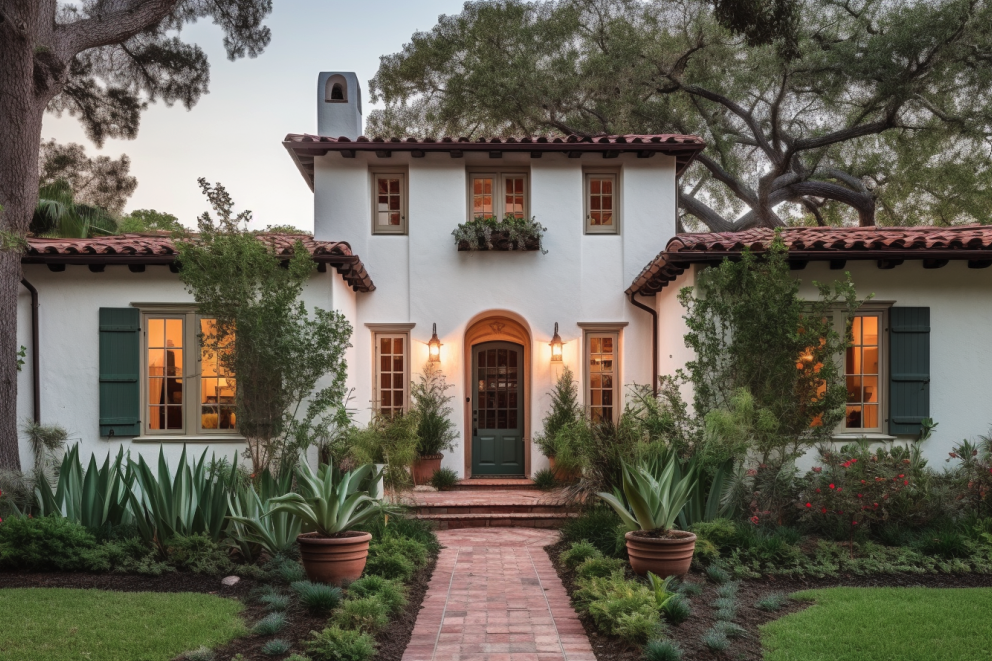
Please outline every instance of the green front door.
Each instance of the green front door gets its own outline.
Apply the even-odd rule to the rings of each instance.
[[[472,416],[472,475],[524,475],[524,452],[523,433],[524,425],[523,346],[514,343],[504,342],[488,342],[473,346],[472,352],[473,377]]]

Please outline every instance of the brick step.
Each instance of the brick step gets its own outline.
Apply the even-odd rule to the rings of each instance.
[[[539,503],[541,504],[515,502],[511,501],[487,504],[459,503],[443,503],[419,504],[415,506],[416,514],[551,514],[567,512],[571,509],[569,506],[551,503]]]
[[[513,489],[522,489],[531,490],[535,489],[535,483],[531,480],[527,478],[469,478],[459,480],[453,488],[453,490],[477,490],[496,489],[500,490]]]
[[[468,513],[446,514],[416,514],[414,518],[435,522],[439,530],[447,530],[461,528],[498,527],[551,528],[561,527],[569,518],[577,516],[577,514],[568,512],[556,512],[552,513],[492,513],[472,514]]]

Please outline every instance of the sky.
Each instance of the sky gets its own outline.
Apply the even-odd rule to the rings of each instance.
[[[107,140],[100,150],[87,139],[80,124],[70,116],[45,115],[42,138],[83,144],[90,155],[102,154],[117,158],[124,152],[131,158],[131,172],[139,184],[124,211],[149,208],[174,214],[187,226],[194,227],[196,217],[209,208],[197,185],[197,177],[225,184],[239,210],[252,209],[255,229],[282,223],[313,230],[312,193],[281,143],[287,133],[316,133],[317,77],[320,71],[355,71],[362,84],[364,113],[377,106],[369,103],[368,81],[377,71],[380,56],[398,52],[417,30],[431,30],[439,15],[460,13],[463,0],[278,0],[266,23],[272,30],[271,43],[258,58],[228,61],[222,45],[223,32],[207,20],[186,27],[181,35],[184,41],[198,43],[210,60],[210,91],[189,112],[181,105],[152,104],[143,115],[136,140]]]

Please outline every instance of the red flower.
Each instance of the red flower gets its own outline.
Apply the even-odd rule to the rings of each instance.
[[[805,506],[808,508],[811,508],[812,506],[810,502],[807,502]]]
[[[837,489],[838,492],[842,491],[842,487],[840,487],[838,488]]]
[[[821,509],[821,512],[825,514],[827,513],[827,509],[825,507]]]
[[[755,469],[748,469],[745,473],[749,476],[754,476],[757,474],[757,470]]]
[[[866,484],[866,480],[862,479],[861,482],[861,484]]]
[[[898,478],[904,478],[904,474],[900,474],[899,473]]]
[[[752,524],[758,524],[759,522],[759,517],[757,516],[753,516],[750,520]]]
[[[834,489],[835,488],[835,484],[834,483],[830,483],[829,486],[830,489]]]
[[[816,491],[816,493],[820,493],[821,491],[821,489],[817,488]]]
[[[859,498],[863,498],[863,494],[858,494],[857,497]]]
[[[908,480],[904,480],[904,485],[908,485]]]
[[[856,525],[859,523],[856,520],[854,521],[852,521],[852,525]]]

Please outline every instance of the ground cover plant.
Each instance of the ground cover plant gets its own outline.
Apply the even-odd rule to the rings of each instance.
[[[201,646],[216,647],[243,633],[244,626],[238,616],[243,606],[236,601],[215,596],[189,593],[121,592],[49,588],[0,589],[0,610],[5,613],[0,658],[6,661],[49,661],[55,659],[89,658],[110,661],[132,661],[139,659],[168,661],[183,652]]]
[[[898,658],[903,661],[962,661],[988,657],[992,644],[992,630],[988,626],[988,613],[992,611],[992,589],[872,588],[845,587],[800,592],[793,597],[810,601],[815,605],[764,625],[762,635],[767,661],[879,661]]]

